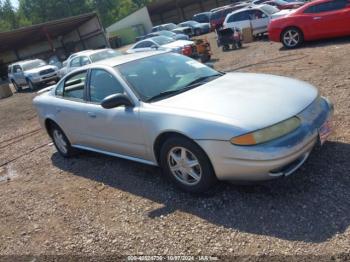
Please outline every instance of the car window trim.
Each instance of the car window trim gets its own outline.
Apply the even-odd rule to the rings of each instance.
[[[54,96],[58,98],[70,101],[78,102],[82,103],[86,103],[87,102],[86,97],[87,81],[87,77],[88,79],[90,69],[83,69],[85,70],[74,71],[74,73],[70,74],[62,80],[63,82],[63,89],[62,96],[56,94],[56,89],[59,87],[59,83],[56,87],[54,92]],[[66,97],[64,96],[65,84],[67,78],[74,77],[74,76],[83,73],[81,72],[86,72],[86,76],[84,85],[83,96],[83,100],[76,98],[72,98]]]
[[[101,106],[101,103],[91,101],[90,88],[92,72],[92,70],[102,70],[113,76],[120,84],[123,89],[123,94],[127,96],[131,100],[133,101],[134,100],[130,95],[122,81],[107,69],[103,68],[95,67],[97,68],[93,68],[89,69],[89,73],[88,80],[86,88],[86,103],[94,105],[98,105]],[[119,73],[119,70],[118,73],[119,76],[131,90],[132,93],[138,98],[134,91],[134,90],[131,89],[129,85]],[[115,68],[114,69],[115,71]]]

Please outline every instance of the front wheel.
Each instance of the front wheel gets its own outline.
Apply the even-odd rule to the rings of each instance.
[[[299,29],[295,28],[288,28],[282,33],[281,37],[281,41],[285,48],[290,49],[299,47],[302,44],[304,40],[303,34]]]
[[[209,159],[203,150],[194,142],[188,139],[181,137],[174,137],[167,140],[163,145],[161,149],[160,162],[163,172],[170,180],[182,190],[193,193],[199,193],[207,191],[210,188],[216,184],[217,180]]]
[[[28,78],[27,83],[31,91],[34,91],[36,87],[34,83],[29,79]]]

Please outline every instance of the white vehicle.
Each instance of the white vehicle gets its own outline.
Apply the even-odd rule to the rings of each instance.
[[[134,45],[128,50],[127,49],[127,53],[132,53],[150,51],[160,50],[165,51],[169,51],[186,55],[190,55],[190,52],[192,55],[192,48],[194,44],[193,41],[183,40],[175,40],[175,39],[164,36],[157,36],[155,37],[149,38],[138,42]]]
[[[13,85],[17,92],[21,91],[23,86],[27,86],[33,91],[37,86],[45,84],[53,81],[57,82],[59,81],[58,70],[57,66],[49,65],[44,61],[40,59],[30,60],[20,61],[13,64],[9,65],[8,70],[8,76],[9,80]]]
[[[268,25],[270,20],[278,17],[283,16],[290,12],[290,10],[283,10],[281,11],[275,7],[268,5],[258,5],[260,6],[249,7],[238,10],[231,13],[227,15],[225,20],[223,24],[224,28],[247,28],[251,27],[253,31],[253,36],[267,32]]]
[[[65,70],[61,70],[60,74],[66,74],[72,71],[85,65],[86,65],[100,61],[106,59],[122,55],[122,53],[116,51],[111,49],[99,49],[97,50],[89,50],[83,51],[73,54],[68,58],[67,63]]]

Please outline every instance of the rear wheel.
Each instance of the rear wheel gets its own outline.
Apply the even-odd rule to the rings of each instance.
[[[217,180],[209,159],[205,153],[197,144],[190,140],[182,137],[172,137],[163,144],[160,154],[160,164],[165,175],[176,185],[182,190],[193,193],[199,193],[207,191],[210,188],[216,184]]]
[[[281,41],[285,48],[286,48],[290,49],[299,47],[303,42],[304,40],[303,33],[298,28],[292,27],[290,28],[288,28],[282,32],[281,37]]]
[[[53,123],[50,126],[51,137],[52,137],[54,144],[57,150],[63,157],[67,158],[72,156],[75,152],[70,143],[68,139],[62,130],[59,126]]]

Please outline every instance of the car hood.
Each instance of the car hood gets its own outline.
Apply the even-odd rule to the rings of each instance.
[[[172,42],[168,44],[162,45],[163,48],[174,48],[183,47],[187,45],[192,45],[193,43],[193,41],[183,40],[179,40]]]
[[[294,116],[301,112],[317,98],[318,94],[318,90],[311,85],[305,82],[284,77],[261,74],[241,73],[229,73],[225,75],[196,88],[172,97],[153,103],[154,106],[166,107],[168,108],[191,111],[192,115],[195,111],[201,116],[205,115],[211,118],[216,115],[219,120],[225,119],[225,121],[248,132],[253,131],[270,126]]]
[[[26,70],[25,73],[29,74],[33,74],[38,73],[44,70],[50,69],[54,69],[56,72],[57,68],[58,67],[50,65],[46,65],[41,67],[30,69],[32,70]]]

